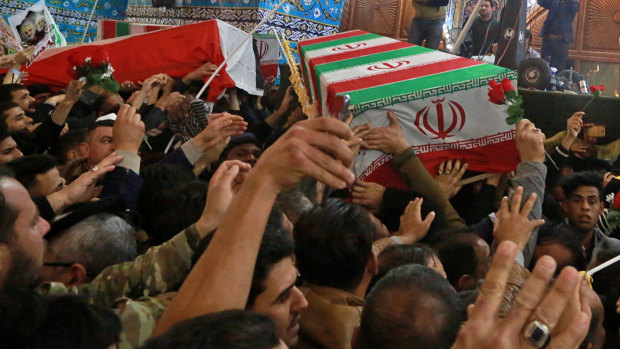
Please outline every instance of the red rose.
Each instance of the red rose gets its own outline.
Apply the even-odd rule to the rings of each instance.
[[[603,85],[591,85],[590,87],[590,91],[594,94],[599,93],[605,89],[605,86]]]
[[[515,89],[512,84],[512,82],[508,79],[506,78],[501,81],[501,85],[505,93],[507,93],[515,90]]]
[[[494,80],[490,80],[489,83],[490,88],[488,93],[489,99],[490,102],[496,104],[500,104],[498,105],[504,104],[505,100],[504,89],[503,91],[502,85],[498,83]]]

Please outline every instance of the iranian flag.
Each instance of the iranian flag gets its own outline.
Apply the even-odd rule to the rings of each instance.
[[[351,96],[350,105],[354,107],[354,118],[351,127],[370,122],[375,127],[389,126],[387,111],[395,113],[408,141],[431,173],[436,173],[438,165],[443,161],[451,159],[461,159],[469,164],[469,170],[484,172],[505,172],[515,169],[519,160],[514,141],[514,126],[507,125],[504,107],[487,102],[488,80],[509,78],[516,84],[516,72],[496,66],[413,45],[362,31],[353,31],[299,42],[298,46],[304,81],[321,114],[326,115],[333,113],[335,96],[345,94]],[[355,171],[359,179],[399,188],[406,188],[405,183],[391,164],[391,156],[377,151],[361,151],[356,158]]]
[[[93,63],[108,58],[115,71],[113,75],[119,83],[127,80],[137,82],[159,73],[166,73],[173,77],[181,77],[207,62],[219,65],[245,37],[246,33],[220,20],[211,20],[142,34],[126,36],[79,45],[45,50],[27,70],[29,74],[28,83],[42,83],[58,89],[65,88],[71,79],[70,73],[73,66],[83,64],[86,57],[91,57]],[[256,59],[250,39],[233,57],[210,85],[208,99],[213,102],[225,88],[236,86],[254,95],[263,95],[262,86],[257,86],[256,74],[261,70],[257,68]]]

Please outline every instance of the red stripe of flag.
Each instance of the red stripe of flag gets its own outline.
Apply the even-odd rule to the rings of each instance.
[[[354,31],[349,31],[341,33],[325,36],[307,40],[299,41],[298,44],[298,48],[300,49],[305,46],[325,42],[330,41],[347,38],[362,35],[370,33],[360,30],[352,30]]]
[[[406,47],[411,47],[412,45],[406,42],[397,41],[397,42],[390,43],[383,45],[347,52],[338,53],[321,57],[314,58],[310,60],[310,75],[307,76],[314,81],[315,77],[315,67],[318,65],[364,56],[389,51],[400,49]],[[311,85],[318,99],[319,94],[318,91],[319,87],[314,84],[309,84]],[[320,101],[316,101],[320,111]],[[302,64],[300,65],[303,67],[306,65]]]
[[[116,21],[109,20],[105,20],[104,22],[103,20],[103,35],[102,39],[116,38]]]
[[[334,83],[327,86],[327,105],[331,105],[334,97],[338,93],[359,90],[366,88],[388,84],[440,73],[451,70],[459,69],[478,65],[484,63],[468,59],[460,58],[441,62],[431,63],[419,66],[415,66],[407,69],[397,70],[390,72]]]

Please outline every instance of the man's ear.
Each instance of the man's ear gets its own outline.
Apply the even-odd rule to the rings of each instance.
[[[371,255],[367,264],[367,271],[370,275],[374,276],[378,274],[378,260],[377,256],[374,252],[371,252]]]
[[[83,265],[78,263],[74,263],[74,264],[67,268],[61,275],[61,279],[64,284],[69,287],[73,286],[77,286],[87,282],[87,277],[88,278],[86,269]]]
[[[89,156],[89,144],[86,142],[81,142],[78,147],[80,155],[78,158],[88,158]],[[71,151],[67,154],[69,155],[71,152]]]
[[[66,155],[68,160],[76,160],[81,158],[80,154],[81,150],[80,151],[81,145],[79,145],[77,149],[70,149],[67,153]],[[86,146],[88,146],[87,144]]]
[[[457,282],[456,288],[460,291],[461,290],[465,290],[474,289],[476,288],[478,283],[475,277],[469,274],[465,274],[460,276]]]

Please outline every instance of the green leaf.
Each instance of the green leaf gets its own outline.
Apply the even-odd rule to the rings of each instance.
[[[508,125],[513,125],[517,123],[523,118],[513,117],[515,116],[510,116],[506,118],[506,121]]]
[[[609,229],[609,231],[613,231],[620,227],[620,211],[614,210],[610,210],[605,217],[605,221],[606,219]]]

